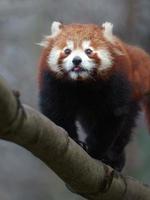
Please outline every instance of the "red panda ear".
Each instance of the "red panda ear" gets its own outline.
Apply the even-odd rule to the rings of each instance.
[[[114,42],[113,28],[113,24],[109,22],[106,22],[102,24],[103,32],[103,36],[104,34],[105,39],[112,43]]]
[[[64,25],[60,22],[58,22],[54,21],[51,26],[51,35],[44,36],[43,40],[39,43],[35,43],[38,45],[42,47],[47,48],[49,44],[49,40],[52,38],[53,38],[59,34],[60,33],[63,26]]]
[[[64,25],[60,22],[54,21],[51,26],[51,36],[53,37],[59,34],[63,26]]]

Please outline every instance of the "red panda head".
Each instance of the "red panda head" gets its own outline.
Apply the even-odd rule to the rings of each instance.
[[[49,70],[59,78],[65,78],[75,80],[87,80],[91,79],[95,80],[96,78],[109,71],[111,71],[113,64],[113,45],[115,38],[112,32],[113,24],[106,22],[101,27],[93,24],[76,24],[64,25],[59,22],[53,22],[51,28],[51,35],[47,37],[39,44],[44,47],[44,53],[42,56],[40,65],[44,65],[49,68]]]

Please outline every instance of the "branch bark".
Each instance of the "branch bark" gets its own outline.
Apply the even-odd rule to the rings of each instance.
[[[77,144],[70,138],[65,130],[57,126],[51,121],[37,111],[25,105],[21,105],[18,95],[12,91],[2,78],[0,78],[0,138],[13,142],[22,146],[27,149],[37,157],[40,159],[58,175],[69,187],[73,191],[88,199],[95,200],[128,200],[134,198],[134,200],[150,200],[150,187],[139,182],[130,177],[126,177],[118,173],[108,166],[98,161],[93,159]]]

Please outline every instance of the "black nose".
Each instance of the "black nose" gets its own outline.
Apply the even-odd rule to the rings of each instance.
[[[74,57],[72,61],[74,65],[79,65],[82,61],[82,60],[79,56],[75,56],[77,57]]]

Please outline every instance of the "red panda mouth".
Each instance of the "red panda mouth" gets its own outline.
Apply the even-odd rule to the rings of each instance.
[[[80,72],[86,71],[87,70],[80,66],[74,66],[71,70],[71,71],[79,73]]]

